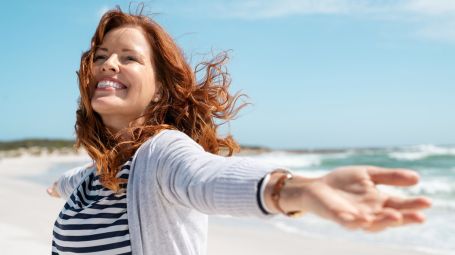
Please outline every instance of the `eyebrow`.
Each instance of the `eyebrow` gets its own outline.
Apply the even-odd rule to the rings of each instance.
[[[125,52],[134,52],[138,54],[142,55],[141,53],[137,52],[138,51],[131,49],[125,48],[120,51]],[[99,47],[95,50],[99,50],[107,52],[109,50],[106,48]]]

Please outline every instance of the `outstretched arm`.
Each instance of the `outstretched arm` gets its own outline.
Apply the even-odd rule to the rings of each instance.
[[[50,186],[46,190],[49,195],[53,197],[67,199],[71,193],[78,185],[82,180],[89,170],[93,167],[93,163],[91,163],[86,165],[74,168],[69,170],[60,176],[58,180],[57,180]]]
[[[412,198],[402,198],[382,193],[377,189],[377,185],[381,184],[395,186],[410,186],[415,184],[419,181],[419,177],[415,172],[404,169],[391,169],[369,166],[350,166],[336,169],[330,173],[320,178],[307,178],[297,175],[290,179],[281,190],[278,204],[284,212],[295,211],[310,212],[327,219],[334,221],[347,228],[354,229],[361,229],[372,232],[379,231],[389,227],[415,223],[422,223],[425,219],[421,210],[431,206],[431,201],[427,198],[422,197]],[[272,198],[274,186],[283,173],[277,172],[272,174],[271,181],[267,184],[264,195],[266,205],[271,212],[278,214],[279,210]]]

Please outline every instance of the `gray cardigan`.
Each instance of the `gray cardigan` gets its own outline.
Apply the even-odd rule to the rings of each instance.
[[[127,188],[127,210],[130,235],[133,254],[144,255],[160,254],[173,255],[199,255],[206,254],[208,222],[207,214],[220,214],[236,216],[270,217],[263,214],[258,205],[256,196],[258,181],[268,173],[280,167],[267,164],[245,157],[224,157],[205,152],[203,148],[183,132],[172,130],[163,130],[148,140],[138,149],[133,157]],[[88,173],[94,171],[93,166],[87,166],[64,173],[57,183],[57,188],[63,198],[67,199]]]

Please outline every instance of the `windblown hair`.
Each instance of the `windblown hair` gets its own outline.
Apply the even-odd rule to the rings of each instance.
[[[228,150],[228,157],[240,148],[231,135],[224,137],[218,137],[217,128],[235,117],[240,109],[244,107],[244,103],[237,107],[237,102],[244,94],[230,94],[228,90],[231,81],[225,66],[228,57],[226,51],[218,55],[210,61],[200,63],[193,71],[185,59],[183,53],[170,36],[164,29],[148,16],[142,14],[142,10],[137,14],[127,14],[119,8],[108,11],[103,15],[92,39],[90,49],[83,53],[78,73],[80,97],[75,127],[76,133],[76,148],[84,147],[95,163],[103,186],[117,192],[127,180],[116,178],[122,164],[126,162],[145,141],[163,129],[174,129],[184,132],[203,147],[206,151],[216,154],[223,148]],[[134,121],[130,122],[128,127],[114,134],[104,125],[100,116],[91,106],[91,99],[94,93],[96,86],[92,70],[92,65],[95,51],[102,43],[104,38],[109,31],[124,26],[136,26],[141,28],[152,49],[152,60],[156,70],[156,78],[162,85],[159,90],[161,96],[159,102],[150,102],[142,116],[146,120],[140,125],[133,125]],[[196,77],[201,71],[203,74],[201,80],[197,82]]]

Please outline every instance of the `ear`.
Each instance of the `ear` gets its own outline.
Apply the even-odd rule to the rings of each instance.
[[[156,103],[157,102],[161,99],[161,94],[157,93],[156,92],[155,96],[152,101]]]

